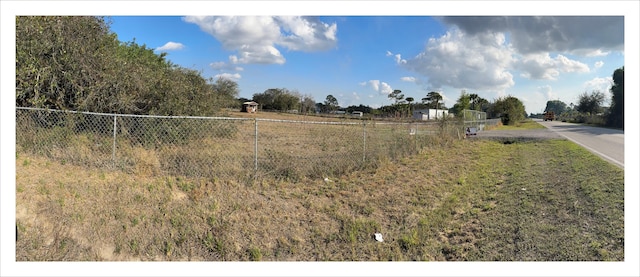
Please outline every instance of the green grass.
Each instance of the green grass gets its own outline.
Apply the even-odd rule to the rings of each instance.
[[[545,128],[545,127],[538,123],[530,119],[529,119],[522,121],[518,122],[514,125],[501,125],[495,128],[495,130],[520,130],[537,129],[541,129]]]
[[[16,162],[17,202],[17,224],[22,235],[17,243],[16,260],[23,261],[67,260],[117,260],[302,261],[459,261],[624,261],[624,171],[566,140],[529,141],[504,144],[496,141],[462,140],[435,147],[426,147],[415,155],[394,161],[381,162],[378,167],[331,177],[332,182],[325,182],[320,178],[295,181],[265,179],[252,183],[203,178],[138,175],[76,166],[22,153]],[[384,242],[374,241],[373,233],[383,233]]]

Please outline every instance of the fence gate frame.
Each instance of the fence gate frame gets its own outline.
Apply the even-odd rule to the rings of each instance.
[[[473,110],[463,110],[463,125],[464,131],[466,136],[475,135],[479,132],[485,129],[486,124],[487,120],[487,113],[485,112]]]

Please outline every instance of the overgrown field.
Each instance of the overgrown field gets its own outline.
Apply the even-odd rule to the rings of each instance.
[[[54,161],[97,168],[107,168],[121,170],[133,174],[183,176],[222,179],[233,179],[240,182],[273,177],[299,180],[305,177],[316,177],[333,176],[358,170],[375,168],[382,157],[392,159],[413,154],[424,145],[446,143],[455,139],[461,128],[455,120],[439,122],[419,123],[385,122],[347,118],[327,118],[311,116],[269,113],[254,115],[243,113],[233,113],[234,117],[151,117],[103,114],[86,114],[58,111],[21,109],[17,111],[16,146],[18,152],[46,157]]]
[[[252,183],[206,178],[190,178],[127,173],[122,171],[90,168],[23,153],[16,153],[16,214],[19,233],[15,258],[20,261],[184,260],[197,261],[327,261],[423,260],[428,261],[461,260],[484,261],[620,261],[624,260],[624,172],[566,140],[544,140],[503,144],[496,141],[462,140],[447,144],[424,148],[417,154],[396,161],[382,160],[377,167],[330,177],[329,182],[319,178],[302,178],[296,181],[265,179]],[[378,242],[372,237],[375,232],[382,233],[385,242]]]

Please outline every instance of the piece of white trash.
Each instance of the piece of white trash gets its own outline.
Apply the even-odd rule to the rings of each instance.
[[[381,242],[383,242],[384,241],[381,233],[375,233],[374,236],[376,241]]]

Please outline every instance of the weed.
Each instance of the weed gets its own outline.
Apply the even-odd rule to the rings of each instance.
[[[41,184],[37,186],[37,192],[42,195],[50,195],[51,193],[50,189],[45,185],[43,184]]]
[[[173,228],[174,227],[181,227],[183,226],[183,222],[181,218],[176,217],[172,217],[170,218],[170,222]]]
[[[371,236],[376,232],[379,231],[379,224],[375,221],[366,219],[342,219],[342,229],[341,233],[343,241],[350,243],[363,242],[371,240]]]
[[[187,181],[179,181],[178,186],[182,191],[187,192],[191,192],[195,187],[195,183]]]
[[[116,254],[120,254],[122,250],[122,246],[120,242],[118,241],[116,241],[114,249],[114,253]]]
[[[79,223],[83,222],[83,221],[86,216],[85,214],[81,213],[74,213],[72,217],[72,218],[75,222]]]
[[[207,250],[211,252],[215,252],[219,254],[224,259],[226,255],[226,248],[224,245],[223,241],[219,238],[215,237],[212,233],[213,232],[207,232],[207,233],[204,239],[203,238],[203,243]]]
[[[141,194],[135,194],[134,199],[134,201],[140,203],[144,203],[145,201],[144,196]]]
[[[134,240],[129,240],[129,241],[128,245],[130,250],[133,254],[138,255],[140,250],[139,248],[139,244],[137,240],[133,239]]]
[[[410,234],[406,234],[401,236],[399,240],[399,244],[402,249],[406,251],[407,251],[417,246],[418,246],[419,242],[418,234],[417,230],[412,230]]]
[[[253,247],[248,250],[251,262],[252,261],[261,261],[262,259],[262,253],[260,249],[256,247]]]

